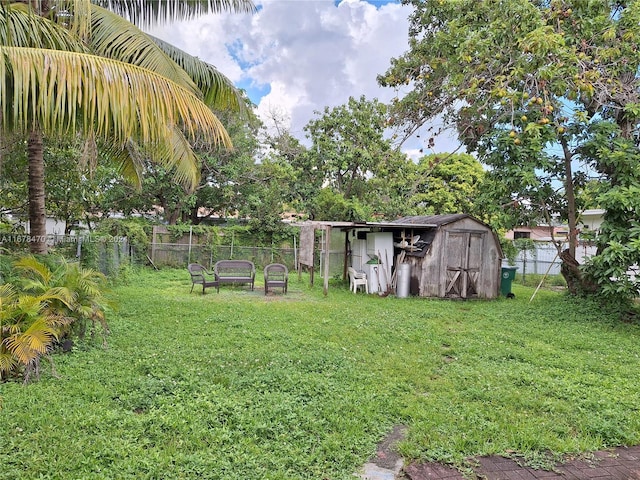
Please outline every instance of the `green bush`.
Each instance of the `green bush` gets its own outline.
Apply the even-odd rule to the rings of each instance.
[[[139,218],[129,218],[125,219],[107,219],[102,221],[94,233],[98,238],[107,236],[112,239],[126,237],[129,245],[133,254],[133,262],[141,264],[145,264],[151,241],[149,236],[153,225],[149,221]]]
[[[106,277],[99,272],[81,267],[77,262],[70,263],[59,257],[47,256],[39,258],[28,256],[14,260],[9,283],[5,283],[0,291],[0,380],[15,376],[23,376],[25,381],[39,370],[40,358],[52,351],[57,342],[71,342],[75,339],[84,339],[88,330],[92,338],[99,334],[105,343],[108,332],[105,311],[108,304],[104,295]]]

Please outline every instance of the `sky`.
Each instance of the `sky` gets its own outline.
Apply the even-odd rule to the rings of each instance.
[[[257,106],[257,112],[268,127],[274,117],[287,126],[293,136],[308,144],[303,127],[327,107],[335,107],[346,103],[350,96],[357,98],[363,95],[370,100],[375,98],[387,104],[398,92],[378,86],[375,77],[389,69],[391,58],[401,56],[408,48],[408,19],[411,9],[393,0],[372,1],[356,0],[257,0],[258,12],[251,14],[214,14],[183,22],[178,22],[151,29],[150,33],[213,65],[237,86],[247,91],[248,96]],[[441,136],[431,152],[424,148],[424,153],[452,151],[457,147],[457,141]],[[415,137],[403,145],[403,151],[413,158],[420,156],[423,141]]]

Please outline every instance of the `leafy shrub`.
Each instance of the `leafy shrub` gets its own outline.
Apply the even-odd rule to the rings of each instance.
[[[31,295],[23,294],[10,284],[0,285],[0,380],[4,380],[10,377],[22,374],[27,381],[32,372],[38,372],[40,357],[48,352],[52,347],[54,341],[58,339],[63,328],[70,323],[71,319],[64,316],[61,312],[49,309],[48,305],[52,302],[70,303],[71,299],[69,294],[59,289],[48,291],[41,295]]]
[[[22,375],[28,381],[30,374],[38,372],[40,357],[50,352],[59,341],[85,337],[86,330],[90,328],[92,337],[101,328],[103,343],[108,332],[105,314],[107,303],[103,293],[107,278],[99,272],[81,267],[77,262],[70,263],[62,259],[39,259],[31,255],[15,260],[11,283],[6,283],[0,292],[0,380]]]

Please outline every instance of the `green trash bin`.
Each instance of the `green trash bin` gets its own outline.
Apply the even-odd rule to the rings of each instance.
[[[511,291],[512,283],[515,278],[517,267],[502,267],[501,276],[501,282],[500,286],[501,294],[508,298],[514,298],[514,295]]]

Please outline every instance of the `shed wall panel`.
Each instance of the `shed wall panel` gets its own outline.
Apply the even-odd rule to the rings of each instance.
[[[466,218],[439,227],[428,252],[424,257],[411,257],[412,269],[412,276],[419,281],[418,295],[426,297],[463,297],[494,298],[498,296],[499,290],[501,257],[496,235],[490,228],[472,218]],[[460,270],[459,278],[456,278],[456,269]],[[455,287],[452,292],[447,292],[448,287]],[[458,282],[452,286],[451,280]]]

